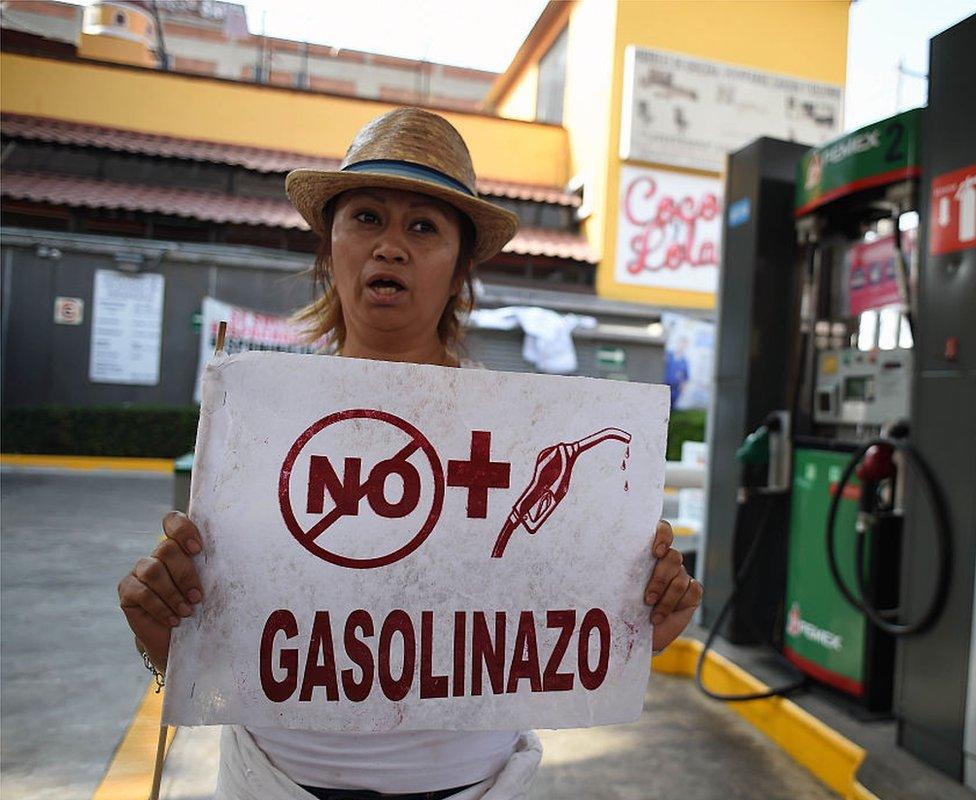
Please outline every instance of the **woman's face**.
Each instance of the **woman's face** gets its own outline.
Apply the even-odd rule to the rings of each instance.
[[[342,193],[335,206],[331,237],[331,265],[333,282],[342,306],[348,336],[364,342],[379,335],[395,333],[409,342],[426,343],[437,336],[437,326],[449,298],[460,290],[461,276],[455,274],[461,239],[459,215],[450,205],[423,194],[389,189],[364,189]]]

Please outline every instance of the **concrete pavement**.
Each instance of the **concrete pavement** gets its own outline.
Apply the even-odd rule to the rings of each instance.
[[[149,683],[117,605],[116,583],[138,558],[150,550],[158,534],[160,518],[171,504],[172,478],[164,475],[61,473],[9,470],[3,471],[0,548],[2,636],[2,793],[5,800],[90,798]],[[574,797],[638,800],[676,796],[686,800],[731,800],[762,797],[771,800],[820,800],[834,795],[728,708],[704,700],[686,680],[656,674],[651,681],[643,717],[635,724],[583,730],[541,732],[547,752],[531,797],[535,800]],[[203,800],[212,788],[216,770],[214,729],[181,729],[175,738],[163,784],[163,796],[169,800]]]
[[[4,798],[42,800],[80,800],[91,797],[145,689],[148,674],[135,650],[118,605],[116,584],[137,559],[151,549],[158,534],[160,517],[170,504],[171,480],[168,476],[68,474],[5,471],[0,478],[0,585],[0,625],[2,629],[2,654],[0,658],[0,759],[2,766],[0,789]]]

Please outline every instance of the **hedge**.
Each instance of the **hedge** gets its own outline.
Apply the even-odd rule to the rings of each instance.
[[[684,441],[694,441],[701,442],[705,440],[706,411],[702,410],[672,410],[669,425],[667,445],[667,459],[673,461],[681,461],[681,448]]]
[[[110,406],[76,407],[54,406],[37,406],[3,410],[0,428],[0,449],[7,453],[175,458],[191,450],[195,442],[198,414],[197,406],[165,407],[135,406],[130,407]]]
[[[85,408],[57,406],[39,406],[3,410],[0,437],[0,450],[9,453],[175,458],[191,450],[195,440],[198,412],[197,407],[98,406]],[[704,441],[705,411],[672,411],[668,434],[667,454],[669,460],[680,460],[681,445],[685,440]]]

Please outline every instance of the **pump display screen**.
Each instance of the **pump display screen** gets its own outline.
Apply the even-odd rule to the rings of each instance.
[[[874,379],[869,376],[863,376],[859,377],[847,377],[844,381],[844,396],[845,400],[851,400],[870,401],[874,399]]]
[[[867,425],[878,426],[909,416],[912,366],[912,354],[910,350],[898,349],[885,352],[882,357],[853,348],[820,350],[814,395],[811,402],[814,420],[817,424],[834,425]]]

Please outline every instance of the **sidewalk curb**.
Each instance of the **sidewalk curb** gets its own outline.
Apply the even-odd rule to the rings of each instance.
[[[148,797],[152,784],[161,717],[163,694],[156,692],[155,683],[150,683],[119,745],[115,751],[103,777],[92,796],[92,800],[132,800]],[[169,727],[167,739],[167,752],[172,743],[177,728]]]
[[[25,454],[0,454],[0,467],[36,467],[85,471],[104,470],[150,472],[173,474],[174,459],[94,456],[47,455]]]
[[[815,775],[818,779],[846,800],[880,800],[857,781],[856,773],[867,755],[866,751],[838,733],[788,699],[773,698],[766,700],[726,704],[768,737],[795,761]],[[708,687],[714,691],[733,694],[764,691],[769,687],[729,660],[713,651],[709,651],[703,673]],[[655,672],[693,678],[703,645],[695,639],[679,638],[651,662]]]

